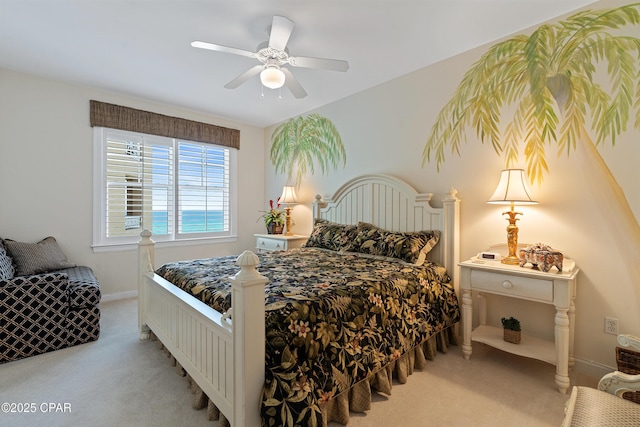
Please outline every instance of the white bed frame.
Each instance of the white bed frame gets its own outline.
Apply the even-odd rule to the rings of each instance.
[[[154,273],[154,243],[151,239],[151,233],[145,230],[141,235],[138,254],[139,278],[138,302],[140,339],[148,339],[152,331],[202,390],[224,415],[233,427],[261,426],[259,410],[261,390],[264,382],[265,340],[264,311],[264,285],[268,281],[255,270],[259,258],[247,250],[237,259],[241,271],[231,279],[232,289],[233,321],[229,313],[222,315]],[[314,207],[314,216],[345,224],[355,224],[359,221],[364,221],[392,231],[440,230],[441,235],[440,243],[429,253],[429,259],[445,266],[452,277],[458,292],[459,202],[454,188],[442,201],[442,207],[435,208],[430,205],[432,194],[420,194],[405,182],[387,175],[367,175],[353,179],[341,187],[332,198],[323,199],[318,196]]]

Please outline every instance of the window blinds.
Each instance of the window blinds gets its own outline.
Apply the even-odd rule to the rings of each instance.
[[[174,152],[171,139],[149,136],[134,136],[108,130],[106,140],[106,186],[105,233],[107,238],[127,236],[137,236],[142,228],[153,229],[153,235],[164,235],[171,234],[174,214],[173,193],[173,161]]]

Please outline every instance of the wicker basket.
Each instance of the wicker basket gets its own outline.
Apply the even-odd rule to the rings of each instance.
[[[618,371],[633,375],[640,374],[640,352],[638,352],[624,348],[616,347],[616,356]],[[640,391],[636,392],[627,392],[623,394],[623,398],[640,404]]]
[[[521,331],[516,331],[508,329],[503,329],[503,337],[504,341],[516,344],[519,344],[521,340]]]

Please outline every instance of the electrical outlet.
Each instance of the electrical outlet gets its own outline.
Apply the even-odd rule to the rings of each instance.
[[[618,319],[616,318],[609,317],[605,317],[604,324],[604,332],[608,334],[618,335]]]

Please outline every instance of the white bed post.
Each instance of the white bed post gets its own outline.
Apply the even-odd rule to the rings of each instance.
[[[237,258],[237,264],[241,267],[241,271],[229,279],[232,285],[232,328],[234,363],[233,382],[234,386],[233,407],[233,419],[231,423],[233,427],[248,427],[261,425],[260,409],[261,391],[264,384],[265,360],[265,285],[268,280],[257,271],[256,266],[260,263],[258,258],[252,251],[245,251]]]
[[[321,209],[327,206],[327,204],[323,199],[323,198],[320,194],[316,194],[315,196],[315,200],[313,204],[313,219],[321,218]]]
[[[444,212],[443,227],[447,234],[446,238],[444,239],[442,251],[442,262],[451,276],[453,281],[456,292],[459,295],[459,261],[460,229],[459,218],[460,200],[457,196],[457,189],[451,188],[448,196],[443,199],[443,208]]]
[[[155,242],[151,238],[152,233],[147,229],[140,233],[141,239],[138,243],[138,324],[140,336],[140,340],[146,340],[150,338],[150,330],[144,320],[146,309],[146,305],[145,282],[147,274],[154,271],[155,255],[154,246]]]

